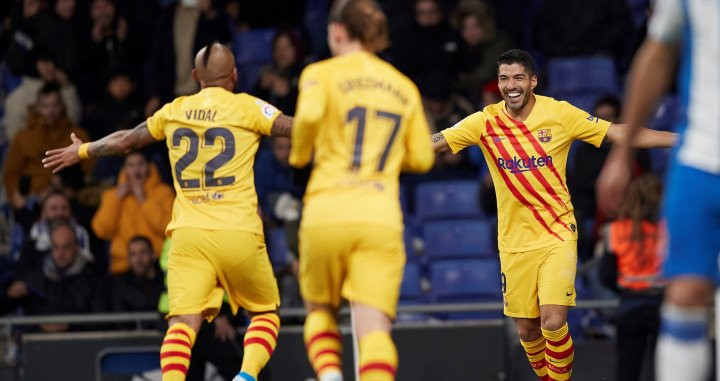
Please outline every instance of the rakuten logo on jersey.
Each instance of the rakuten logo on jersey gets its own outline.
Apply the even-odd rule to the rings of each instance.
[[[526,159],[520,158],[516,156],[512,158],[498,158],[497,163],[499,168],[507,170],[514,173],[536,170],[542,167],[551,166],[553,165],[552,160],[552,156],[544,156],[536,157],[534,155]]]

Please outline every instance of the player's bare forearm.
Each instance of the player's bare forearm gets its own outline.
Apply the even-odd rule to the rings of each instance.
[[[617,145],[620,150],[628,151],[632,148],[668,148],[674,146],[677,141],[678,135],[672,132],[660,131],[642,127],[636,129],[630,145],[630,135],[633,131],[631,125],[627,124],[612,124],[608,130],[606,137],[607,140]]]
[[[630,80],[627,91],[624,115],[628,128],[623,140],[615,142],[620,149],[629,150],[633,147],[649,147],[658,145],[646,145],[657,143],[666,143],[670,141],[669,145],[664,144],[659,146],[671,146],[675,139],[671,139],[667,135],[663,137],[645,133],[642,135],[649,135],[639,139],[635,138],[663,95],[667,90],[673,77],[676,61],[677,47],[656,41],[646,40],[641,47],[633,62],[630,75]]]
[[[77,164],[83,158],[119,155],[126,154],[130,152],[141,148],[155,141],[149,131],[145,122],[130,130],[121,130],[113,133],[95,142],[85,145],[75,134],[71,134],[71,144],[68,146],[47,151],[46,156],[42,161],[44,168],[51,169],[54,174],[67,167]]]
[[[91,143],[88,148],[88,153],[90,157],[114,156],[124,155],[136,150],[138,150],[156,141],[149,132],[146,122],[143,122],[131,130],[119,130],[97,141]]]
[[[432,135],[431,134],[431,139],[433,150],[436,152],[446,152],[450,150],[450,148],[442,133],[440,132],[439,132]]]
[[[278,136],[290,138],[291,136],[292,126],[293,122],[293,118],[285,115],[280,115],[274,120],[271,130],[271,136]]]

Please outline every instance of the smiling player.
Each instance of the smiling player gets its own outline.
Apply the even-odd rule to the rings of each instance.
[[[497,194],[498,213],[498,240],[501,264],[504,313],[513,318],[522,344],[525,349],[532,367],[541,380],[569,380],[572,373],[574,352],[566,321],[569,307],[575,305],[574,285],[577,257],[577,228],[569,193],[565,184],[565,167],[571,142],[581,140],[599,147],[604,140],[615,142],[621,140],[627,132],[625,126],[611,123],[590,115],[566,102],[534,94],[537,83],[536,69],[532,58],[527,52],[515,49],[503,53],[498,60],[498,78],[503,100],[469,116],[455,125],[432,136],[435,150],[457,152],[470,145],[479,145],[488,164]],[[675,141],[674,134],[642,129],[634,140],[635,147],[670,147]]]

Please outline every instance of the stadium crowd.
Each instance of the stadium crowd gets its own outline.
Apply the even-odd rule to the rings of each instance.
[[[331,0],[284,1],[278,0],[13,0],[0,3],[2,22],[0,33],[0,165],[4,186],[0,193],[0,313],[29,315],[129,311],[156,311],[165,285],[159,261],[166,245],[164,231],[169,220],[174,196],[166,147],[160,144],[125,158],[101,158],[53,175],[40,164],[45,151],[68,144],[71,132],[86,142],[136,125],[173,98],[199,91],[190,71],[197,50],[215,40],[230,45],[238,58],[239,90],[264,99],[289,115],[294,115],[300,73],[306,64],[329,56],[324,28]],[[633,53],[644,36],[649,1],[603,0],[418,0],[380,1],[390,21],[391,48],[380,54],[418,84],[432,134],[450,126],[483,107],[501,100],[496,77],[496,58],[507,49],[518,46],[533,52],[542,70],[539,93],[565,99],[611,123],[621,119],[619,94]],[[306,174],[295,172],[288,166],[290,140],[278,137],[263,141],[255,163],[255,181],[271,259],[278,279],[284,306],[302,306],[297,287],[297,234]],[[570,156],[567,175],[580,231],[579,254],[582,263],[578,293],[579,297],[601,297],[611,291],[599,281],[621,275],[600,269],[594,248],[604,237],[607,218],[596,210],[594,184],[609,150],[578,142]],[[457,154],[438,153],[435,170],[423,175],[406,175],[401,180],[408,255],[419,265],[421,276],[427,276],[427,259],[423,257],[423,218],[418,217],[421,200],[417,189],[424,184],[457,181],[480,184],[474,202],[481,206],[477,218],[492,223],[497,208],[490,178],[478,147]],[[552,64],[580,58],[611,61],[608,75],[615,83],[561,90],[551,84],[568,78],[553,78]],[[662,152],[639,152],[635,173],[664,171]],[[36,328],[46,333],[80,328],[53,324]],[[648,304],[658,307],[654,286]],[[611,269],[624,261],[617,252]],[[628,213],[627,218],[647,219],[646,215]],[[428,300],[426,288],[414,301]],[[592,334],[607,334],[602,325]],[[607,251],[623,246],[615,241]],[[629,295],[639,291],[631,284]]]

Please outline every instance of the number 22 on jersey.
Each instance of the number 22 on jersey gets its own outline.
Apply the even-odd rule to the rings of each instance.
[[[178,159],[174,166],[174,172],[176,180],[182,189],[192,190],[210,188],[231,185],[235,182],[235,176],[215,177],[215,172],[231,160],[235,155],[235,139],[233,134],[229,129],[222,127],[207,128],[201,135],[187,127],[181,127],[174,131],[172,138],[172,149],[181,149],[183,140],[187,140],[187,152]],[[221,145],[221,151],[204,164],[199,178],[191,176],[183,177],[183,172],[197,160],[201,149],[214,147],[217,143]]]
[[[395,114],[390,112],[378,110],[374,112],[365,107],[357,106],[347,112],[346,123],[350,124],[356,122],[356,132],[354,142],[352,159],[350,170],[355,172],[359,171],[362,160],[364,139],[368,122],[368,118],[375,118],[381,120],[386,120],[392,122],[392,130],[381,154],[376,167],[376,172],[382,172],[391,148],[400,128],[402,119],[401,115]],[[375,124],[372,119],[370,124]]]

